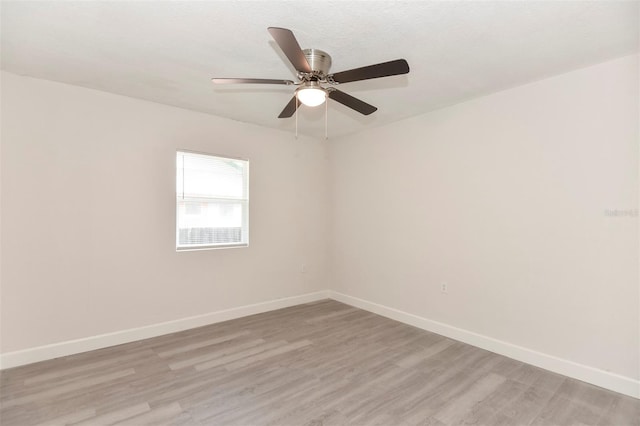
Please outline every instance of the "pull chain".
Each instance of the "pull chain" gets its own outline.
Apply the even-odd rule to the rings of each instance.
[[[298,104],[298,99],[296,95],[295,97],[296,102],[295,119],[295,138],[298,139],[298,109],[299,105]]]
[[[325,140],[328,140],[328,100],[325,100]]]

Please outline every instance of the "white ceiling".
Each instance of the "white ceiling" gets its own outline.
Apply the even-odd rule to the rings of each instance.
[[[329,52],[333,59],[332,73],[404,57],[412,68],[410,74],[341,85],[340,89],[378,107],[378,111],[366,117],[332,101],[329,105],[329,137],[346,135],[367,127],[385,124],[486,94],[638,51],[639,2],[592,1],[541,1],[459,2],[405,1],[314,1],[104,2],[32,1],[1,2],[2,68],[14,73],[63,82],[199,111],[269,127],[294,131],[296,120],[276,118],[292,96],[293,86],[213,86],[210,77],[245,77],[295,79],[293,69],[268,33],[269,26],[290,28],[303,48],[317,48]],[[324,137],[324,108],[302,108],[298,116],[300,133],[316,137]]]

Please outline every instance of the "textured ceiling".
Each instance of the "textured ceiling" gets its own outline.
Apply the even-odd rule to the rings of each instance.
[[[232,119],[293,132],[296,120],[276,118],[292,95],[293,86],[213,86],[210,77],[248,77],[293,79],[293,69],[268,33],[269,26],[290,28],[303,48],[318,48],[332,54],[334,72],[404,57],[412,68],[410,74],[341,85],[340,89],[378,107],[378,112],[366,117],[332,101],[329,105],[329,137],[351,134],[363,128],[385,124],[468,99],[638,51],[639,2],[592,1],[558,2],[509,1],[493,2],[299,1],[123,2],[3,1],[1,10],[2,68],[14,73],[63,82],[214,114]],[[315,137],[324,137],[324,108],[302,108],[298,116],[299,132]]]

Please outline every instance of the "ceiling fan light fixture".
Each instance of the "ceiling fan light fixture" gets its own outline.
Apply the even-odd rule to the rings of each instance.
[[[333,86],[340,84],[358,81],[401,75],[409,73],[409,65],[405,59],[398,59],[330,74],[331,62],[331,55],[319,49],[306,49],[302,50],[292,31],[286,28],[274,27],[268,27],[269,32],[282,52],[287,58],[297,73],[297,82],[289,80],[254,78],[212,78],[214,84],[262,84],[293,85],[298,86],[294,94],[277,118],[290,118],[296,114],[300,104],[311,107],[315,107],[327,102],[328,98],[349,108],[363,115],[369,115],[376,111],[376,107],[337,89]],[[321,84],[327,85],[326,89]]]
[[[299,101],[303,104],[307,106],[312,107],[318,106],[322,104],[326,101],[327,94],[325,90],[321,88],[317,87],[302,87],[297,90],[296,94]]]

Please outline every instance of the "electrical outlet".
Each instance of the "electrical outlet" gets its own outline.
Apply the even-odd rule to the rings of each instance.
[[[442,282],[440,288],[441,293],[446,294],[448,293],[448,283],[446,282]]]
[[[302,264],[300,268],[300,272],[302,273],[306,273],[307,271],[307,266],[306,264]]]

